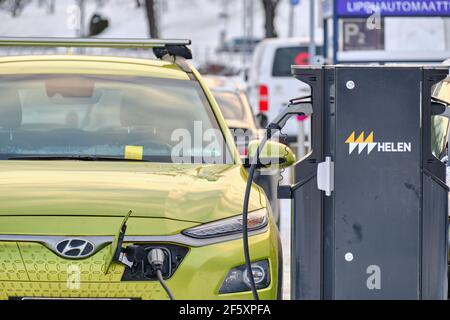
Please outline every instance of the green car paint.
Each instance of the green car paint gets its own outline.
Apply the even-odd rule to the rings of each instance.
[[[264,147],[260,152],[259,156],[262,159],[274,160],[276,167],[281,168],[285,168],[290,166],[294,164],[296,160],[295,154],[290,147],[278,142],[272,141],[267,141]],[[255,157],[256,153],[259,146],[259,140],[254,140],[249,142],[248,149],[248,153],[250,157]],[[278,163],[281,158],[283,161],[282,163]],[[269,169],[272,164],[268,164]]]
[[[242,210],[240,201],[245,188],[245,171],[238,165],[208,165],[128,162],[88,162],[66,161],[1,161],[0,166],[0,215],[17,216],[24,215],[55,216],[112,216],[123,217],[128,211],[133,210],[132,217],[142,217],[161,218],[202,223],[218,220],[238,214]],[[262,202],[259,192],[252,192],[252,209],[257,209],[266,204]]]

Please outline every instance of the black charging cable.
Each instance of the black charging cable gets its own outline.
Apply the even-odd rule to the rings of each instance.
[[[267,141],[271,139],[274,133],[282,129],[291,116],[296,115],[310,115],[313,113],[311,101],[304,101],[304,100],[312,97],[310,96],[291,100],[287,108],[280,113],[274,120],[274,121],[267,126],[265,134],[258,146],[256,153],[250,160],[250,164],[244,198],[243,210],[242,214],[243,218],[242,224],[243,236],[243,248],[245,261],[246,271],[247,272],[250,286],[254,300],[259,300],[259,296],[257,290],[251,265],[251,261],[249,248],[248,229],[248,211],[250,195],[252,185],[255,172],[258,166],[259,158],[262,151]]]
[[[259,300],[259,298],[251,266],[250,251],[249,253],[248,224],[247,222],[248,218],[248,210],[250,193],[255,171],[257,167],[260,153],[269,138],[269,134],[270,130],[266,130],[266,133],[263,138],[259,145],[255,155],[251,161],[250,164],[244,198],[243,213],[242,225],[243,233],[243,246],[245,262],[247,272],[251,290],[253,295],[254,300]]]
[[[175,300],[175,299],[171,291],[167,285],[164,279],[162,274],[162,270],[164,263],[165,259],[165,255],[162,249],[156,248],[151,250],[148,254],[147,259],[150,264],[156,271],[157,278],[159,282],[171,300]]]

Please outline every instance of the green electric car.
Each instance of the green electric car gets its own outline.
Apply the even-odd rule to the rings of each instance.
[[[7,57],[0,58],[0,299],[83,298],[116,299],[167,299],[168,295],[159,281],[158,271],[176,299],[251,299],[248,273],[244,266],[241,214],[247,175],[224,119],[211,93],[196,70],[175,52],[186,50],[182,43],[158,40],[136,41],[112,41],[40,40],[2,39],[0,45],[74,47],[81,46],[155,48],[161,51],[160,59],[142,59],[68,54]],[[278,232],[266,196],[256,183],[252,188],[248,221],[252,271],[261,299],[279,298],[281,283],[281,252]],[[295,158],[289,148],[272,142],[262,153],[269,158],[277,158],[280,167],[291,165]],[[154,264],[158,257],[151,254],[157,248],[161,265]],[[273,165],[269,162],[260,166],[262,170]]]

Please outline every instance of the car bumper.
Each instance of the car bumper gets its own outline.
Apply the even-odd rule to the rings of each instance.
[[[114,263],[106,275],[103,271],[105,258],[111,246],[104,248],[91,257],[80,260],[70,260],[59,257],[40,243],[8,242],[0,242],[0,299],[43,298],[103,298],[115,299],[126,298],[147,300],[168,298],[160,284],[155,281],[121,281],[125,269],[123,265]],[[220,287],[228,273],[231,269],[244,264],[242,245],[242,238],[200,247],[188,247],[189,251],[172,277],[166,281],[176,299],[252,299],[251,291],[229,294],[219,294]],[[270,284],[267,288],[259,290],[260,299],[276,299],[278,294],[279,278],[279,269],[278,265],[279,253],[277,230],[271,223],[266,232],[249,237],[252,261],[268,260],[270,269]]]

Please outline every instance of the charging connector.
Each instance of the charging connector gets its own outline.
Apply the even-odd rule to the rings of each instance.
[[[157,277],[157,278],[161,285],[164,289],[171,300],[175,300],[175,299],[172,293],[164,280],[162,273],[162,271],[166,258],[165,254],[163,250],[159,248],[155,248],[150,251],[147,256],[147,259],[149,263],[155,270]]]

